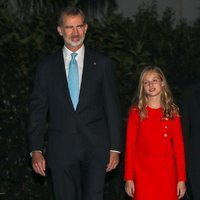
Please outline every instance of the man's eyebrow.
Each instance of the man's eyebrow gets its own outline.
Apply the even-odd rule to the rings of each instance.
[[[83,24],[79,24],[77,25],[73,26],[75,25],[65,25],[65,27],[83,27],[85,25]]]

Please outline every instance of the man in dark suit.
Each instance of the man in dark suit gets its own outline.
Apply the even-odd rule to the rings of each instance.
[[[195,85],[197,86],[191,86],[185,89],[182,100],[183,101],[182,112],[182,124],[185,143],[186,160],[188,180],[187,179],[188,184],[188,188],[187,189],[189,197],[190,200],[200,200],[200,116],[199,118],[200,112],[200,85]]]
[[[32,152],[32,166],[36,173],[45,176],[46,164],[50,168],[52,177],[55,196],[56,200],[103,200],[104,179],[106,171],[112,171],[118,164],[119,160],[121,132],[121,120],[118,97],[111,62],[108,58],[89,48],[85,47],[83,43],[88,26],[86,23],[84,14],[80,9],[72,7],[67,7],[62,10],[58,19],[58,33],[63,37],[64,43],[64,48],[48,56],[41,61],[35,74],[34,85],[30,100],[29,137],[30,152]],[[45,135],[46,119],[48,119],[48,128],[47,163],[42,153],[44,136]],[[78,92],[77,87],[71,88],[71,80],[75,77],[70,77],[72,65],[78,69],[78,76],[72,84],[78,83]],[[72,54],[75,53],[75,58],[72,62]]]

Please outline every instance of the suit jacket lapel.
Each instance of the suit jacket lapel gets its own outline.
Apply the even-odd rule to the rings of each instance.
[[[95,59],[93,55],[88,48],[85,48],[84,64],[82,78],[81,86],[80,90],[79,101],[77,108],[78,111],[84,103],[84,100],[88,100],[87,99],[90,88],[90,78],[93,68],[95,64]]]
[[[74,110],[73,111],[73,106],[70,96],[69,92],[68,83],[66,75],[65,66],[64,62],[63,53],[61,49],[58,53],[58,62],[56,63],[58,70],[58,78],[60,79],[61,83],[62,90],[65,98],[66,100],[66,105],[67,109],[73,112]]]

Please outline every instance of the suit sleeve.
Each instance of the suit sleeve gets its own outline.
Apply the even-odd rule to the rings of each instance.
[[[106,115],[109,129],[110,143],[110,150],[120,151],[121,152],[122,151],[121,142],[122,123],[120,107],[117,89],[116,85],[116,81],[114,76],[114,72],[112,68],[112,65],[109,59],[106,63],[105,69],[104,72],[104,87],[105,103]]]
[[[176,117],[173,119],[172,130],[172,134],[173,145],[174,149],[175,161],[177,176],[178,181],[186,181],[186,174],[185,159],[184,144],[183,140],[181,124],[180,119],[180,117]]]
[[[135,152],[136,143],[136,139],[138,134],[139,128],[139,118],[137,109],[132,109],[130,112],[128,119],[127,126],[126,142],[125,153],[125,161],[124,178],[126,180],[134,180],[134,167],[136,151]]]
[[[41,64],[42,65],[39,65],[36,71],[33,84],[33,88],[30,97],[29,114],[28,135],[29,144],[29,148],[31,152],[37,150],[38,150],[42,151],[45,132],[46,123],[46,119],[48,107],[47,99],[46,82],[46,73],[45,66]]]

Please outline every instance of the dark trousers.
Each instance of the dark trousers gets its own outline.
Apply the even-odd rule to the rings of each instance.
[[[51,169],[51,173],[55,198],[55,200],[103,200],[104,183],[105,181],[106,165],[107,163],[101,159],[95,154],[93,150],[88,150],[86,145],[80,137],[76,139],[77,145],[75,149],[77,155],[74,159],[74,161],[69,164],[64,168],[56,169]]]
[[[52,169],[51,172],[52,178],[55,197],[55,200],[103,200],[104,181],[105,175],[105,166],[103,166],[99,163],[95,161],[86,162],[82,162],[78,161],[80,162],[75,163],[64,169]]]

